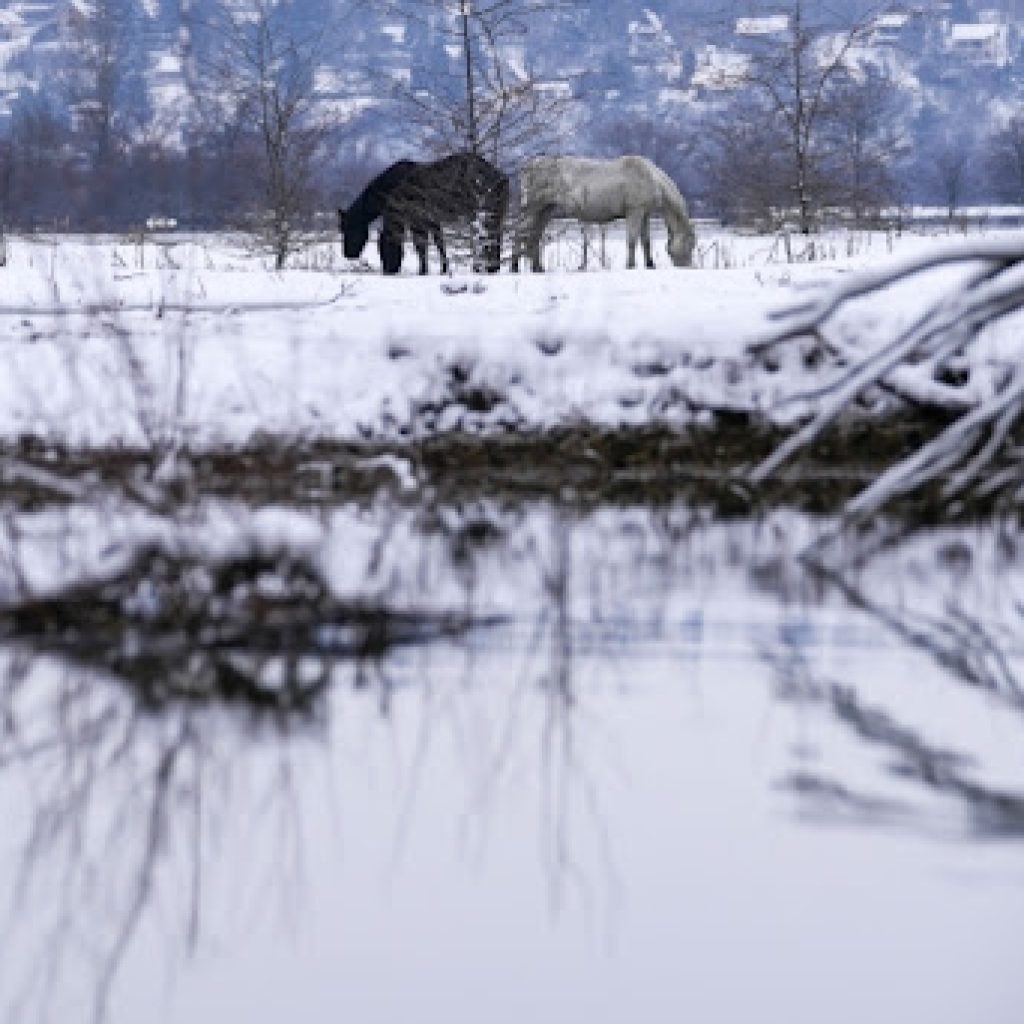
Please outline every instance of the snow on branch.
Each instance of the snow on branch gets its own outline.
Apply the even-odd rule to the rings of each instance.
[[[956,243],[940,246],[926,253],[907,258],[880,269],[874,269],[853,275],[814,300],[777,311],[773,316],[781,325],[748,347],[751,354],[760,354],[788,340],[817,333],[826,321],[849,301],[873,294],[912,276],[944,266],[969,264],[977,261],[989,268],[1014,265],[1024,260],[1024,237],[987,240],[973,240],[969,243]]]
[[[927,308],[894,338],[866,354],[844,345],[842,353],[854,362],[825,386],[789,396],[784,403],[803,403],[810,408],[810,419],[750,473],[753,482],[761,482],[810,444],[862,394],[874,386],[890,391],[914,404],[934,406],[959,417],[937,437],[888,470],[847,506],[847,516],[866,516],[897,495],[904,494],[944,474],[953,474],[943,489],[947,497],[976,481],[995,457],[1024,407],[1024,372],[988,372],[990,368],[974,367],[970,387],[953,386],[943,381],[941,372],[963,356],[985,327],[1024,307],[1024,236],[947,245],[880,270],[856,274],[818,297],[775,314],[777,326],[747,349],[755,356],[793,339],[811,336],[824,340],[826,328],[833,317],[853,301],[879,295],[890,287],[941,267],[958,266],[968,271],[967,276]]]

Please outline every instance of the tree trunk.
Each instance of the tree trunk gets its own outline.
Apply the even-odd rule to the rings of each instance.
[[[467,109],[467,151],[477,154],[479,146],[476,117],[470,15],[470,8],[471,0],[461,0],[462,41],[465,66]]]

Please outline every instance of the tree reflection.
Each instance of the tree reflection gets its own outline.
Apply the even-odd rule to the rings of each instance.
[[[610,893],[618,887],[599,792],[580,739],[579,694],[574,648],[579,628],[573,574],[576,518],[552,506],[542,518],[547,527],[520,544],[501,543],[523,511],[475,507],[427,511],[437,558],[464,593],[462,612],[410,611],[410,600],[340,600],[308,559],[282,549],[215,560],[154,546],[143,548],[119,573],[10,606],[0,613],[0,635],[6,643],[0,691],[0,769],[23,780],[30,797],[10,929],[21,937],[7,978],[23,978],[11,1009],[14,1019],[60,1020],[87,994],[93,1022],[109,1020],[119,977],[134,948],[161,923],[171,931],[173,948],[193,954],[203,935],[216,835],[235,815],[236,792],[259,761],[266,784],[258,849],[280,849],[280,861],[270,866],[274,890],[280,890],[287,858],[302,859],[296,752],[325,739],[340,708],[335,694],[370,694],[387,717],[403,680],[400,650],[440,641],[463,654],[465,672],[449,703],[450,712],[473,686],[494,706],[469,634],[504,620],[485,609],[501,596],[485,591],[494,558],[535,583],[539,598],[524,617],[534,637],[498,728],[477,720],[482,761],[467,765],[468,818],[481,822],[503,785],[506,762],[534,747],[545,872],[552,910],[559,911],[571,890],[593,911],[600,898],[576,844],[581,825],[595,838],[602,880]],[[425,710],[403,818],[408,818],[437,723]],[[434,672],[451,670],[444,654],[436,663],[420,659],[415,680],[421,693],[441,692]],[[406,595],[440,569],[406,563]],[[388,554],[378,548],[373,558],[383,573]]]
[[[862,581],[868,559],[900,550],[896,538],[911,543],[906,529],[882,531],[883,542],[875,536],[870,545],[855,543],[854,569],[833,554],[827,559],[818,553],[804,561],[809,574],[881,628],[904,649],[924,655],[938,670],[936,677],[946,685],[977,691],[995,712],[1002,708],[1015,717],[1024,711],[1024,689],[1018,669],[1022,606],[1014,599],[1010,618],[992,615],[993,609],[969,611],[955,594],[943,602],[924,607],[878,596],[883,588]],[[1024,838],[1024,792],[979,780],[975,753],[933,740],[903,720],[900,714],[859,693],[855,684],[820,677],[794,646],[786,657],[774,656],[778,693],[783,699],[825,708],[849,735],[866,748],[884,753],[887,775],[945,799],[960,809],[965,830],[980,837]],[[819,817],[854,817],[867,823],[934,826],[934,818],[905,796],[898,800],[853,789],[807,766],[790,774],[783,784],[800,795]],[[933,571],[937,580],[950,566],[946,548],[937,544]],[[965,557],[970,550],[959,543]]]
[[[104,1020],[113,982],[145,914],[171,881],[161,869],[201,842],[200,815],[211,738],[198,713],[188,706],[158,719],[126,695],[76,667],[47,665],[49,672],[27,672],[28,658],[15,656],[4,679],[4,768],[18,766],[31,792],[30,827],[24,847],[12,925],[28,918],[43,924],[14,1019],[27,1018],[29,1008],[37,1005],[39,1019],[59,1017],[64,1007],[53,1005],[66,982],[77,974],[81,957],[95,962],[91,1019]],[[198,940],[200,928],[200,871],[197,857],[185,881],[183,931],[190,946]]]
[[[95,1022],[106,1020],[115,980],[143,924],[161,906],[170,911],[186,949],[195,950],[202,924],[202,866],[213,817],[225,813],[235,778],[233,758],[245,762],[247,746],[274,751],[279,763],[265,800],[283,836],[296,806],[290,760],[295,740],[321,734],[328,721],[327,697],[340,683],[359,690],[376,678],[386,708],[385,661],[399,647],[464,635],[474,623],[466,617],[389,608],[386,604],[338,600],[310,562],[283,551],[255,553],[218,562],[146,547],[117,576],[75,585],[48,598],[23,601],[2,611],[0,631],[11,645],[0,687],[0,768],[20,771],[31,797],[11,925],[43,921],[12,1015],[20,1020],[33,1008],[41,1019],[66,1019],[54,996],[84,969]]]

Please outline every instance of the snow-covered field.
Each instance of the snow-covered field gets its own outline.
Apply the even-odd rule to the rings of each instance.
[[[548,273],[478,277],[458,270],[451,276],[416,277],[411,253],[401,278],[384,278],[371,262],[349,263],[333,238],[313,246],[277,273],[239,237],[158,235],[138,239],[55,236],[11,237],[0,276],[0,438],[34,436],[75,444],[143,444],[172,439],[199,446],[243,442],[263,433],[292,438],[404,437],[457,429],[541,428],[581,423],[614,426],[653,422],[675,426],[712,421],[715,409],[752,410],[785,417],[794,409],[779,402],[822,380],[829,364],[805,359],[807,344],[791,344],[766,363],[746,351],[770,326],[769,315],[850,273],[950,243],[948,237],[851,232],[806,239],[739,235],[700,225],[695,269],[669,267],[662,237],[655,240],[658,270],[627,271],[621,232],[591,239],[588,270],[583,273],[580,229],[568,226],[547,245]],[[946,269],[852,306],[829,328],[839,344],[864,349],[892,337],[928,300],[943,296],[964,271]],[[1013,319],[1003,322],[972,350],[978,388],[1020,359],[1024,336]]]

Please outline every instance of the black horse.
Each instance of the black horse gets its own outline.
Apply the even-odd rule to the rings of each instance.
[[[482,236],[480,250],[483,266],[492,274],[500,269],[502,231],[508,207],[509,187],[508,177],[485,159],[474,153],[458,153],[431,163],[419,163],[407,160],[399,161],[372,180],[348,209],[338,209],[339,229],[343,236],[345,257],[354,258],[360,256],[367,243],[371,223],[378,218],[384,219],[378,243],[384,274],[396,274],[401,268],[404,238],[408,228],[419,258],[421,274],[426,274],[428,242],[432,238],[441,257],[442,272],[448,273],[448,261],[442,231],[442,224],[465,221]]]

